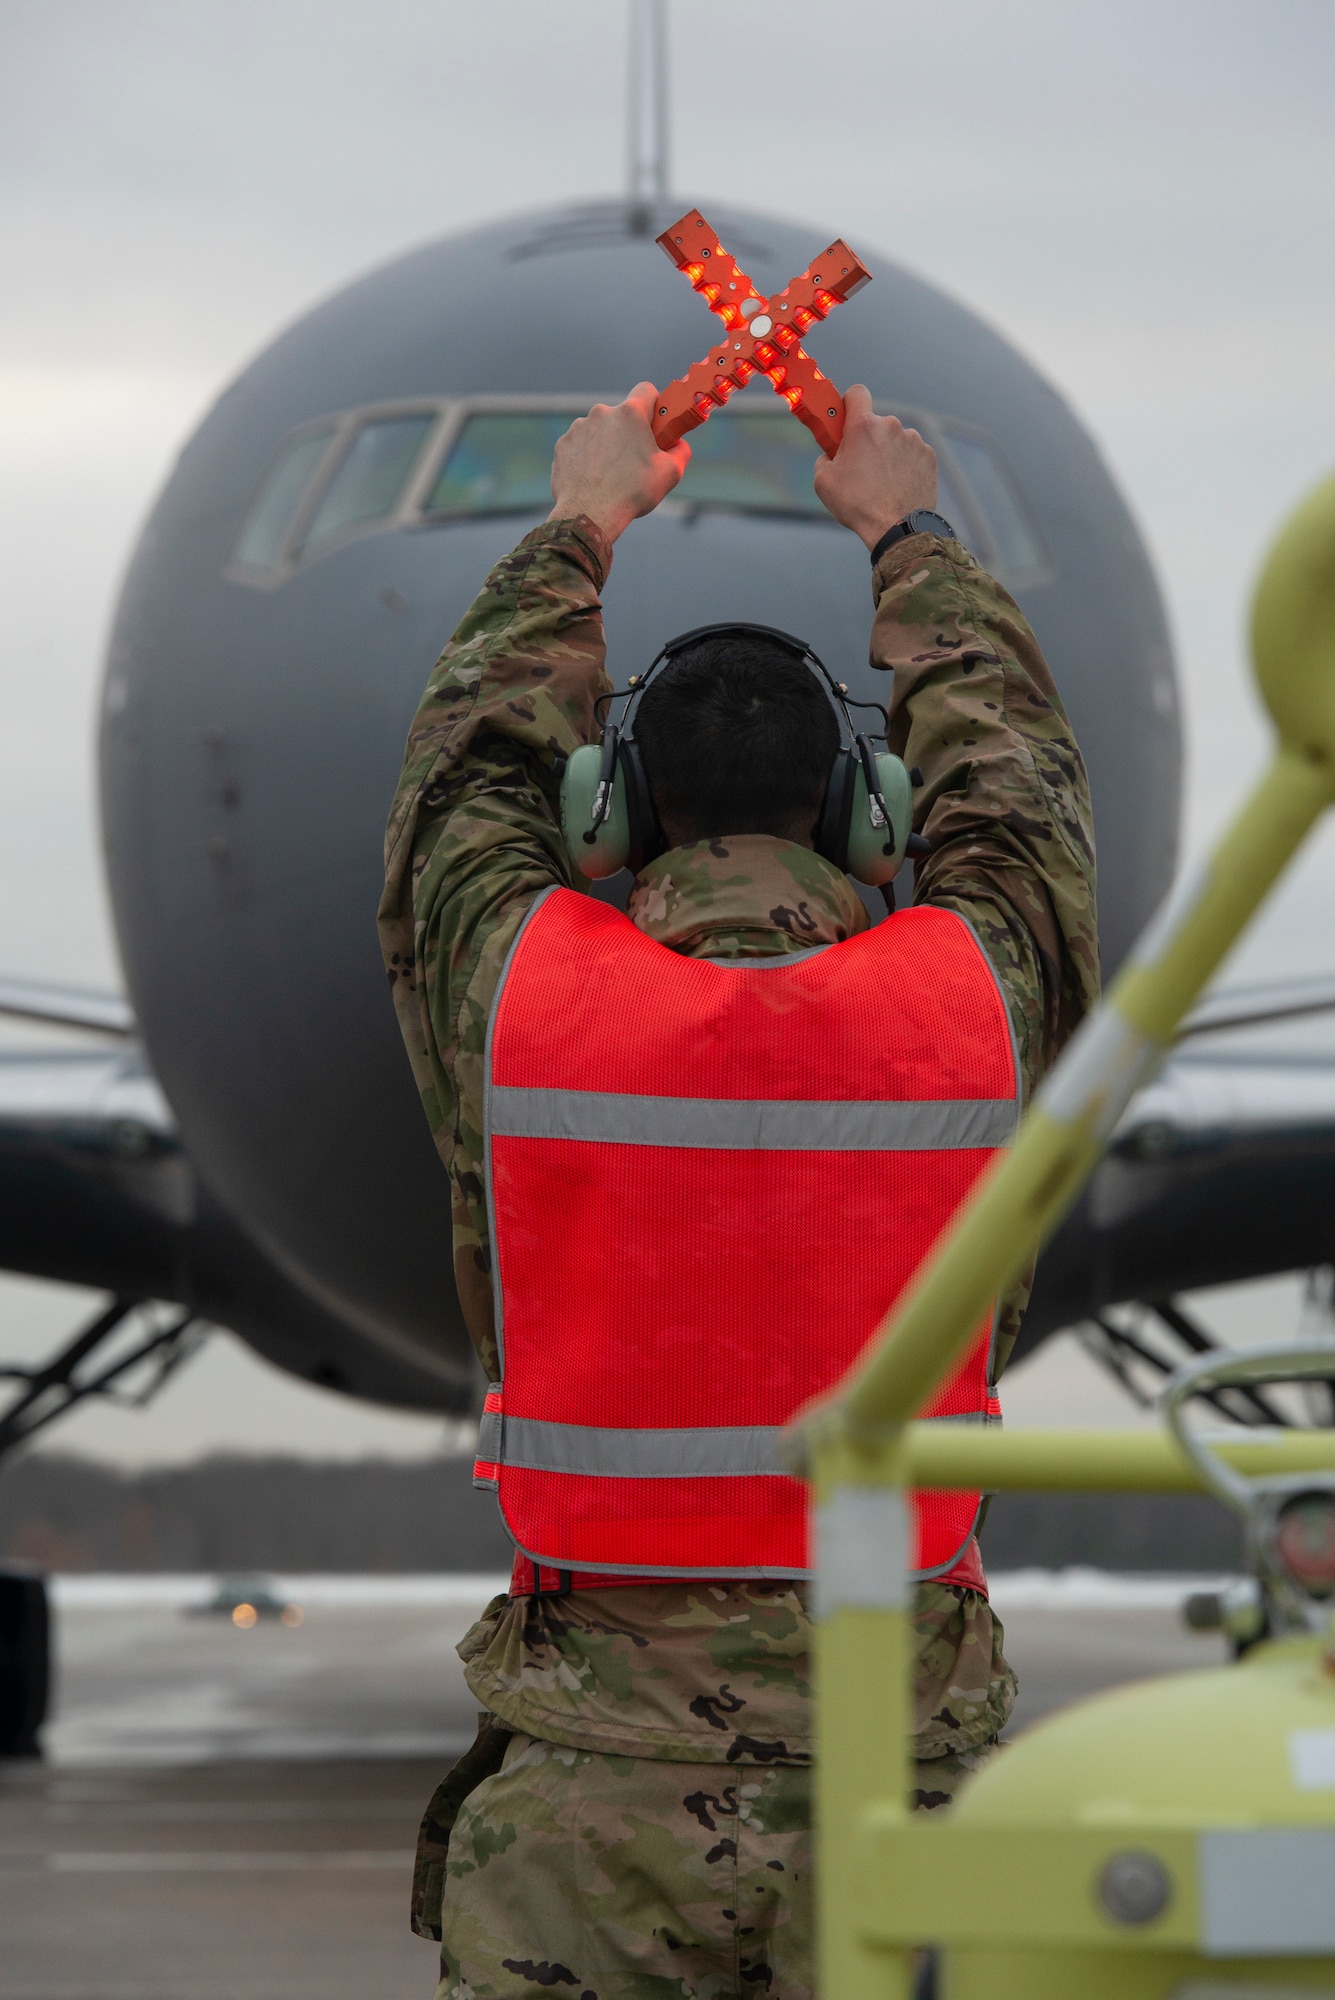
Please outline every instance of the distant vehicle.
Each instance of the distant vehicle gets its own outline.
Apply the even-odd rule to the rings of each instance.
[[[269,1580],[259,1576],[221,1577],[211,1598],[191,1608],[195,1615],[226,1616],[239,1629],[248,1629],[263,1619],[273,1619],[293,1628],[302,1622],[304,1613],[298,1604],[276,1593]]]

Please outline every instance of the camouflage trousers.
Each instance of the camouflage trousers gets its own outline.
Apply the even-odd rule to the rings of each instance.
[[[455,1804],[453,1825],[432,1828],[449,1839],[442,1865],[419,1871],[418,1932],[440,1936],[442,1976],[436,2000],[535,2000],[557,1993],[581,2000],[729,2000],[760,1993],[767,2000],[809,2000],[812,1993],[810,1771],[804,1767],[680,1763],[587,1752],[515,1734],[498,1769]],[[929,1809],[946,1804],[965,1775],[985,1762],[991,1746],[919,1764],[918,1804]],[[438,1894],[439,1928],[429,1919]]]

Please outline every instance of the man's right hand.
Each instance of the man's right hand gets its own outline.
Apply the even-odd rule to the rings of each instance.
[[[819,457],[813,478],[817,497],[837,521],[854,531],[871,551],[886,532],[917,510],[934,510],[937,496],[937,463],[935,453],[916,431],[904,427],[896,417],[875,415],[870,391],[861,384],[850,386],[845,397],[845,427],[835,458]]]
[[[651,511],[678,484],[692,453],[684,439],[667,451],[659,450],[649,419],[658,395],[653,383],[641,382],[618,406],[595,405],[586,417],[578,418],[556,443],[552,477],[554,504],[549,520],[564,519],[583,514],[592,519],[613,543],[632,520]]]

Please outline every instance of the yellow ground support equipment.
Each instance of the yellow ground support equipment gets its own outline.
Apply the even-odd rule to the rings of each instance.
[[[993,1434],[908,1421],[957,1361],[990,1298],[1023,1269],[1088,1175],[1133,1092],[1154,1073],[1183,1017],[1335,794],[1335,479],[1304,503],[1279,536],[1257,588],[1252,633],[1257,681],[1280,737],[1269,769],[1204,868],[1189,877],[1145,934],[1102,1007],[1082,1028],[1043,1087],[1008,1156],[987,1176],[845,1385],[792,1428],[791,1461],[813,1484],[816,1522],[818,1895],[821,1992],[825,2000],[909,2000],[918,1946],[941,1950],[941,2000],[1276,2000],[1335,1989],[1335,1641],[1291,1557],[1324,1508],[1335,1518],[1335,1432],[1215,1446],[1187,1431],[1180,1406],[1209,1372],[1196,1365],[1174,1381],[1170,1437]],[[910,1707],[906,1487],[1211,1489],[1248,1513],[1257,1560],[1267,1568],[1289,1622],[1323,1629],[1258,1647],[1235,1667],[1157,1682],[1087,1703],[1030,1732],[976,1779],[941,1823],[907,1812]],[[1230,1365],[1297,1373],[1306,1360],[1335,1373],[1335,1355],[1230,1357]]]

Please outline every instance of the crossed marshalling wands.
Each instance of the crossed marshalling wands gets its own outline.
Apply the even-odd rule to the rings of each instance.
[[[837,238],[797,277],[769,298],[760,293],[697,209],[691,210],[656,239],[727,328],[723,339],[683,377],[668,384],[657,399],[651,426],[659,446],[665,450],[702,423],[755,375],[764,375],[829,457],[836,452],[844,426],[844,398],[799,344],[807,330],[870,281],[871,274],[842,240]]]

